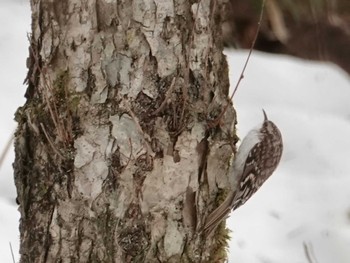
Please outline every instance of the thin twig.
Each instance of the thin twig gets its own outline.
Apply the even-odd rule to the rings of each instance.
[[[316,257],[315,256],[313,252],[312,244],[311,243],[307,244],[306,242],[303,242],[303,244],[305,255],[309,263],[317,263]]]
[[[240,84],[240,83],[244,77],[244,74],[249,61],[255,45],[261,26],[262,21],[263,17],[264,10],[265,4],[265,0],[263,0],[262,4],[261,9],[260,15],[256,32],[252,43],[246,60],[241,72],[240,76],[232,93],[229,101],[226,105],[223,110],[216,119],[209,124],[209,126],[213,127],[217,126],[220,120],[225,113],[229,106],[236,92],[237,91]]]
[[[175,76],[172,80],[171,84],[165,95],[165,97],[163,101],[159,107],[158,108],[158,109],[153,112],[152,115],[157,115],[161,110],[162,112],[162,110],[166,104],[173,90],[176,78]]]
[[[234,90],[231,95],[230,100],[232,100],[238,88],[241,81],[244,77],[244,73],[248,64],[249,61],[254,47],[260,30],[263,17],[264,10],[265,4],[265,0],[263,0],[261,10],[257,29],[251,46],[246,60],[243,68],[241,72],[239,80],[238,80]]]
[[[9,242],[11,254],[12,256],[13,263],[15,263],[15,260],[13,251],[12,247],[11,242]]]
[[[41,122],[40,125],[45,135],[45,136],[49,143],[52,148],[56,153],[57,154],[63,159],[65,158],[62,155],[55,146],[52,141],[48,135],[44,126]]]
[[[58,136],[61,140],[62,142],[67,143],[71,139],[64,122],[63,118],[60,118],[59,115],[57,107],[57,103],[55,102],[55,98],[53,98],[53,103],[51,103],[49,95],[49,91],[52,97],[53,90],[51,85],[52,81],[50,77],[47,73],[47,69],[45,68],[41,68],[39,62],[38,54],[34,50],[31,44],[30,46],[30,50],[33,55],[34,60],[34,64],[40,73],[43,77],[43,83],[42,88],[38,86],[40,90],[43,94],[44,99],[46,103],[52,120],[57,131]]]
[[[0,158],[0,168],[1,168],[5,158],[7,156],[7,152],[8,153],[14,139],[14,135],[13,134],[15,133],[12,133],[11,137],[8,140],[5,146],[5,147],[1,153]]]

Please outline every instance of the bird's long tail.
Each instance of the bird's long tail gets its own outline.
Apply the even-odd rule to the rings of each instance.
[[[231,192],[226,198],[224,202],[211,213],[207,218],[203,229],[204,233],[208,236],[211,232],[215,230],[220,223],[227,217],[231,210],[234,197],[235,194]]]

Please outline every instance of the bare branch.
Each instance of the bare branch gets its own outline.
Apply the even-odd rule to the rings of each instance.
[[[6,157],[9,150],[11,146],[14,139],[13,132],[11,136],[8,140],[5,146],[5,147],[1,153],[0,158],[0,168],[1,168],[5,158]]]

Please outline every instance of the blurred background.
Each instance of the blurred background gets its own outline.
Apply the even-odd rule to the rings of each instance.
[[[259,35],[256,42],[255,49],[266,52],[287,54],[307,59],[333,62],[341,67],[350,74],[350,0],[266,0],[264,16]],[[262,0],[228,0],[228,7],[225,11],[225,22],[223,27],[225,46],[230,47],[249,49],[255,36],[261,11]]]

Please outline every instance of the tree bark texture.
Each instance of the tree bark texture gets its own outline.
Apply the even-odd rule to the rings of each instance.
[[[224,241],[218,243],[218,233],[212,241],[203,236],[200,230],[208,213],[215,208],[219,189],[225,189],[232,151],[228,138],[234,132],[235,114],[230,105],[218,123],[214,121],[229,102],[227,97],[229,85],[226,60],[222,53],[221,34],[221,13],[224,6],[223,1],[118,0],[93,0],[75,1],[31,0],[32,26],[29,51],[26,102],[16,113],[18,124],[15,145],[16,159],[14,165],[20,213],[20,262],[219,262],[224,259]]]

